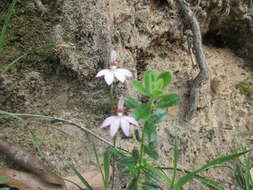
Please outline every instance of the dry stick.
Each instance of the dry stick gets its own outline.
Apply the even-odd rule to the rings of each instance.
[[[111,142],[105,139],[98,135],[94,132],[89,129],[84,127],[69,120],[67,120],[60,118],[47,116],[41,115],[25,114],[21,114],[15,113],[16,116],[25,117],[34,117],[43,118],[45,119],[54,121],[59,122],[65,123],[76,127],[85,132],[95,137],[101,141],[109,145],[110,146],[114,146]]]
[[[180,7],[187,22],[190,24],[191,30],[193,34],[193,47],[195,52],[196,60],[198,66],[200,70],[196,78],[191,81],[190,86],[188,102],[186,111],[184,114],[184,119],[189,122],[192,118],[197,108],[197,107],[199,100],[199,95],[200,87],[201,89],[203,83],[207,81],[208,77],[208,67],[204,53],[202,47],[202,39],[199,25],[197,20],[193,13],[189,7],[184,0],[177,0]]]

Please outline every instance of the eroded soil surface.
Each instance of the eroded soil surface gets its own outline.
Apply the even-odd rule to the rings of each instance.
[[[250,10],[247,5],[242,4],[238,5],[233,1],[203,1],[199,7],[193,2],[192,7],[197,13],[205,41],[204,48],[209,67],[209,80],[201,90],[200,100],[197,113],[191,122],[183,122],[182,115],[188,88],[188,81],[194,78],[198,72],[195,62],[192,62],[188,49],[184,26],[175,1],[126,1],[118,0],[104,1],[89,0],[85,1],[69,0],[58,1],[58,3],[42,2],[51,10],[55,10],[48,14],[42,14],[33,2],[27,1],[18,2],[17,9],[10,25],[4,48],[0,56],[0,69],[19,55],[31,49],[47,43],[60,43],[73,44],[75,48],[70,48],[63,51],[56,49],[38,52],[18,63],[16,67],[0,78],[0,109],[12,112],[38,114],[59,117],[71,120],[94,131],[101,136],[110,140],[108,131],[100,129],[99,126],[103,119],[111,114],[111,102],[108,88],[102,79],[95,78],[96,72],[105,67],[111,47],[119,52],[119,62],[134,73],[135,78],[141,79],[145,70],[151,69],[157,72],[170,70],[173,74],[173,83],[167,91],[177,91],[182,96],[183,100],[181,104],[168,110],[170,119],[158,126],[159,148],[161,159],[160,163],[166,166],[172,166],[173,144],[176,135],[180,136],[181,166],[188,170],[196,169],[211,159],[232,153],[232,139],[239,131],[253,131],[253,102],[251,98],[240,92],[236,87],[237,83],[253,75],[251,55],[251,39],[245,44],[245,40],[250,31],[240,34],[240,27],[251,23]],[[96,161],[86,134],[71,126],[45,121],[18,121],[0,118],[0,136],[6,137],[10,141],[18,144],[26,150],[36,155],[48,164],[55,166],[55,170],[62,175],[69,174],[68,164],[72,163],[82,172],[96,167]],[[223,185],[228,190],[238,189],[233,178],[231,171],[224,169],[208,170],[204,175]],[[125,85],[117,84],[118,89],[116,93],[137,96],[128,81]],[[119,145],[130,150],[136,145],[136,140],[132,138],[126,139],[119,136]],[[239,36],[225,35],[231,27],[221,27],[228,22],[237,27],[240,40],[234,41]],[[191,190],[210,189],[194,181],[185,188]],[[0,154],[0,166],[17,167],[6,159],[4,155]],[[241,146],[249,147],[252,145],[252,137],[240,138]],[[0,24],[2,26],[9,0],[5,5],[1,5]],[[98,145],[100,155],[102,155],[106,145],[93,138]],[[117,184],[117,189],[123,189],[124,183]],[[226,14],[221,21],[217,20],[218,16]],[[240,18],[240,14],[249,16]]]

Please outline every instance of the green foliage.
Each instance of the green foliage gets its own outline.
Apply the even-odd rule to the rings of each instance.
[[[4,24],[2,28],[1,34],[0,37],[0,53],[3,46],[5,35],[6,35],[9,23],[10,23],[11,17],[13,14],[14,10],[17,0],[12,0],[12,2],[8,10],[7,16],[5,17]]]
[[[174,188],[174,184],[176,177],[177,167],[179,156],[179,137],[177,136],[176,135],[174,148],[173,161],[173,174],[171,187],[172,189]]]
[[[85,179],[75,167],[74,165],[71,165],[69,166],[75,174],[85,186],[88,190],[93,190],[92,186],[88,183]]]
[[[138,120],[142,122],[144,122],[148,120],[151,114],[152,109],[151,106],[153,105],[149,104],[140,104],[140,105],[134,108],[133,113],[134,117]]]
[[[236,159],[235,162],[235,168],[234,173],[236,181],[239,186],[242,190],[252,190],[253,188],[253,181],[250,170],[252,168],[250,159],[248,155],[249,154],[245,154],[242,159]],[[240,132],[235,136],[233,140],[234,150],[236,153],[238,150],[239,149],[245,149],[242,147],[237,148],[237,138],[241,136],[249,136],[253,135],[253,132]]]
[[[125,103],[128,107],[133,108],[135,108],[139,106],[140,104],[138,101],[131,97],[127,96],[125,98]]]
[[[220,164],[233,160],[253,150],[253,149],[251,150],[243,151],[239,153],[233,154],[226,156],[214,159],[210,161],[206,164],[198,169],[195,170],[187,174],[179,179],[176,183],[174,187],[176,190],[182,188],[183,186],[184,185],[191,180],[192,180],[192,178],[200,172],[204,171],[208,169],[213,168]]]
[[[175,93],[170,93],[172,94],[167,94],[159,97],[159,101],[156,104],[157,107],[159,108],[163,108],[170,107],[176,105],[180,103],[180,97],[179,95]]]
[[[165,93],[164,89],[169,85],[172,79],[170,72],[163,72],[158,75],[153,71],[149,71],[151,70],[144,72],[144,83],[139,82],[141,81],[134,80],[132,83],[133,87],[137,89],[138,92],[142,94],[151,98],[152,97],[156,97],[161,95]]]
[[[244,80],[237,83],[236,86],[240,91],[242,94],[246,94],[245,95],[250,97],[253,96],[253,84],[251,79],[249,78],[251,77],[248,77],[244,79]]]

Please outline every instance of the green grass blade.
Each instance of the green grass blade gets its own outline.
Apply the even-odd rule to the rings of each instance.
[[[87,188],[89,190],[93,190],[93,188],[91,186],[84,178],[78,171],[74,166],[75,165],[71,165],[69,166],[78,177],[81,181]]]
[[[25,58],[29,55],[35,52],[52,48],[56,48],[58,46],[55,44],[48,44],[37,48],[35,48],[30,51],[29,52],[22,55],[17,58],[5,67],[4,69],[0,74],[0,76],[4,75],[7,71],[11,69],[16,63]]]
[[[9,23],[10,23],[11,17],[13,14],[14,10],[17,0],[13,0],[8,10],[7,16],[5,18],[3,27],[1,32],[0,39],[0,52],[3,46],[4,40],[8,27]]]
[[[84,189],[79,185],[73,181],[65,178],[62,178],[63,180],[68,182],[74,185],[80,190]]]
[[[110,175],[110,155],[109,151],[106,151],[104,155],[104,183],[106,184],[104,184],[107,189],[109,187]]]
[[[6,111],[0,110],[0,115],[7,116],[5,117],[10,117],[20,120],[22,120],[22,118],[18,116],[17,116],[14,114]]]
[[[172,182],[171,189],[173,189],[175,180],[176,178],[177,166],[179,155],[179,137],[177,136],[176,135],[174,148],[173,161],[173,171]]]
[[[99,158],[96,146],[94,142],[93,142],[89,136],[87,136],[89,142],[91,143],[93,151],[95,155],[97,165],[101,173],[103,179],[104,185],[106,184],[105,177],[101,167]]]
[[[246,188],[247,190],[251,190],[250,185],[250,180],[251,176],[250,172],[251,166],[249,158],[248,159],[247,155],[244,155],[244,160],[246,165],[245,166],[245,176]]]
[[[172,184],[172,180],[166,175],[163,173],[163,171],[158,168],[156,168],[148,164],[146,164],[144,168],[143,166],[143,169],[146,169],[150,171],[161,178],[165,181],[170,185]]]
[[[175,189],[179,189],[183,187],[182,186],[192,179],[198,173],[205,170],[213,167],[218,164],[222,164],[223,163],[237,158],[253,150],[252,148],[251,150],[249,150],[234,154],[227,156],[221,157],[210,161],[206,164],[200,168],[194,171],[187,174],[179,179],[175,185]]]
[[[205,178],[199,175],[195,175],[194,177],[197,181],[198,180],[204,184],[205,184],[212,187],[213,188],[219,190],[224,190],[224,188],[211,180]],[[159,169],[164,170],[172,170],[175,168],[169,167],[171,168],[165,167],[158,167]],[[177,168],[177,171],[182,172],[190,173],[189,171]],[[226,166],[222,166],[222,168],[226,168],[233,169],[231,168]]]
[[[198,180],[204,184],[205,184],[217,190],[225,190],[224,187],[223,187],[212,181],[208,179],[198,175],[195,175],[194,178]]]

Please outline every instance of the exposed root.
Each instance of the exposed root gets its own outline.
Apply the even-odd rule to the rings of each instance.
[[[193,13],[189,7],[184,0],[177,0],[178,3],[187,22],[190,25],[193,36],[193,42],[194,56],[195,54],[197,64],[200,70],[196,78],[191,81],[190,82],[189,97],[188,97],[184,115],[184,120],[189,121],[193,118],[193,116],[197,109],[197,107],[199,100],[199,93],[201,86],[202,88],[203,83],[205,83],[208,78],[208,67],[204,53],[202,47],[202,39],[199,25],[197,20]]]

